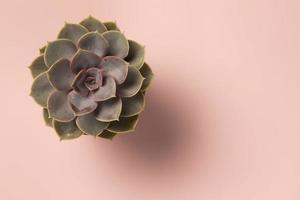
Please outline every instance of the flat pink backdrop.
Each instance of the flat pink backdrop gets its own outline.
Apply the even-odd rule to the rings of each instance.
[[[0,111],[1,132],[0,149],[0,199],[9,200],[107,199],[138,200],[185,200],[300,200],[300,57],[300,4],[298,0],[147,0],[86,0],[82,1],[60,0],[8,0],[1,3],[0,14],[1,30],[0,34],[1,88]],[[29,96],[32,79],[27,67],[38,54],[38,49],[48,41],[54,40],[64,21],[78,22],[90,14],[102,20],[116,20],[126,36],[146,45],[146,60],[151,65],[156,76],[147,98],[147,107],[135,133],[117,137],[112,141],[83,137],[77,140],[60,142],[54,131],[44,125],[41,110]]]

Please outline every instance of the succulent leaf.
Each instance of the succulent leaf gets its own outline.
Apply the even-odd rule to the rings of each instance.
[[[50,117],[56,120],[57,121],[63,122],[67,122],[72,121],[75,117],[75,115],[70,106],[68,102],[68,93],[64,91],[56,91],[52,93],[48,99],[48,109]]]
[[[52,65],[47,74],[48,74],[48,78],[51,83],[57,90],[63,90],[61,91],[73,89],[72,88],[71,85],[73,80],[75,76],[76,75],[72,73],[70,67],[70,61],[66,59],[61,59]]]
[[[48,126],[52,127],[53,125],[53,119],[49,116],[48,109],[44,108],[43,109],[43,117],[46,124]]]
[[[108,47],[108,43],[104,37],[97,32],[89,32],[81,37],[78,42],[78,47],[81,49],[87,50],[92,52],[99,56],[100,57],[102,57],[106,55],[106,52]]]
[[[100,101],[104,101],[111,98],[116,96],[116,84],[113,78],[111,77],[106,77],[103,84],[97,91],[90,94],[90,98],[94,100],[95,101],[99,102]]]
[[[118,120],[121,112],[122,107],[122,103],[120,98],[116,97],[114,98],[112,98],[99,104],[99,107],[96,113],[95,114],[96,119],[103,122],[109,122],[113,121]]]
[[[143,111],[145,106],[145,102],[144,95],[140,92],[138,92],[135,96],[126,98],[122,98],[122,106],[123,104],[121,115],[123,117],[127,117],[139,114]]]
[[[89,16],[89,17],[85,19],[81,22],[79,23],[82,25],[87,28],[90,32],[93,31],[99,31],[97,32],[102,33],[106,31],[107,31],[107,29],[105,25],[95,18],[91,16]]]
[[[80,37],[88,32],[88,30],[83,26],[79,24],[75,24],[65,23],[65,25],[59,33],[58,36],[59,39],[68,39],[70,40],[76,45]]]
[[[44,55],[41,55],[37,57],[32,63],[29,67],[29,68],[31,71],[31,73],[33,77],[34,78],[40,74],[48,70],[48,68],[45,63],[44,60]]]
[[[49,43],[45,51],[44,59],[47,66],[50,67],[56,62],[61,59],[64,58],[69,60],[73,57],[77,50],[77,48],[73,43],[71,40],[65,39],[59,39]]]
[[[129,49],[129,45],[127,40],[123,34],[118,31],[112,30],[113,31],[108,31],[103,33],[103,37],[107,40],[109,44],[108,51],[108,55],[112,56],[116,56],[121,58],[125,58],[128,54]]]
[[[117,87],[117,94],[122,97],[131,97],[135,95],[140,90],[144,79],[145,79],[141,74],[138,69],[133,67],[129,67],[128,70],[128,74],[126,79],[122,84]]]
[[[109,22],[104,22],[104,24],[107,30],[113,30],[120,31],[120,30],[117,25],[116,22],[108,21]]]
[[[100,63],[100,58],[94,53],[90,51],[79,49],[73,58],[71,62],[71,68],[72,72],[77,74],[79,72],[83,69],[86,68],[98,66]]]
[[[115,135],[116,137],[117,133],[114,133],[107,130],[105,130],[99,135],[97,136],[99,137],[112,140],[114,137]]]
[[[47,107],[47,100],[50,94],[55,91],[55,90],[48,80],[46,72],[44,72],[36,77],[33,82],[31,89],[31,93],[30,94],[38,104],[45,108]]]
[[[130,132],[134,130],[137,124],[138,120],[138,115],[134,116],[128,117],[121,117],[120,116],[119,121],[115,121],[111,122],[108,128],[107,129],[108,131],[116,133],[126,133]]]
[[[150,86],[153,76],[154,76],[152,71],[148,64],[146,63],[145,62],[141,68],[140,67],[140,72],[145,79],[143,82],[141,89],[141,91],[145,91]]]
[[[86,78],[86,70],[84,69],[82,70],[77,74],[73,80],[72,84],[72,88],[75,89],[73,90],[84,96],[87,96],[89,92],[88,88],[84,85],[84,82]]]
[[[105,122],[102,122],[95,119],[94,113],[91,113],[86,115],[77,117],[76,122],[77,125],[80,130],[85,133],[89,135],[97,136],[98,135],[102,133],[104,129],[105,129],[108,127],[109,123]]]
[[[109,76],[113,77],[118,84],[120,84],[124,82],[127,76],[128,70],[128,63],[122,59],[119,58],[114,56],[107,56],[103,58],[100,65],[102,70],[103,70],[103,75],[105,76]]]
[[[129,52],[125,60],[129,62],[129,66],[138,68],[139,69],[141,68],[144,62],[145,51],[145,47],[136,42],[132,40],[128,40],[129,44]]]
[[[78,128],[76,124],[75,120],[68,122],[61,122],[54,120],[53,121],[53,126],[54,128],[61,140],[74,139],[79,137],[83,134],[82,133]]]
[[[44,54],[45,50],[47,46],[48,45],[44,45],[43,47],[39,49],[40,54]]]
[[[73,91],[70,92],[68,96],[69,103],[71,104],[71,107],[76,115],[79,116],[85,115],[92,112],[96,109],[98,104],[92,99],[86,96],[82,96],[82,95],[73,90]]]

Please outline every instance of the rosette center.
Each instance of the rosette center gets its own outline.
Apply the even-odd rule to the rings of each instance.
[[[95,68],[89,68],[86,72],[86,76],[84,81],[84,85],[91,91],[93,91],[99,88],[102,84],[102,74],[100,70],[101,69]]]
[[[72,86],[75,91],[84,96],[88,95],[89,93],[99,89],[102,86],[103,82],[103,77],[102,73],[100,69],[95,67],[93,67],[86,69],[87,68],[82,69],[77,75],[73,81]]]

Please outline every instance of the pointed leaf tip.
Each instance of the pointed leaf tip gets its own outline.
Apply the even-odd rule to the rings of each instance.
[[[99,31],[94,31],[86,34],[81,37],[78,42],[78,47],[81,49],[87,50],[92,52],[101,57],[105,56],[107,51],[108,45],[108,43],[104,37],[97,32]]]
[[[35,78],[32,85],[30,94],[38,104],[45,108],[47,107],[47,102],[48,98],[52,92],[56,91],[55,90],[48,80],[46,72],[43,72]]]
[[[107,31],[107,30],[104,24],[95,18],[91,16],[90,16],[79,23],[91,32],[92,31],[96,31],[96,30],[100,33],[102,33],[106,31]]]
[[[44,56],[43,54],[39,56],[32,62],[32,64],[28,67],[31,71],[32,77],[34,78],[38,76],[40,74],[48,70],[48,68],[45,63],[44,60]]]
[[[60,141],[65,140],[74,139],[79,137],[83,134],[82,133],[78,128],[76,124],[75,120],[74,120],[70,122],[61,122],[53,120],[53,126],[60,139]]]
[[[140,92],[135,95],[135,96],[127,98],[122,98],[122,109],[121,116],[124,117],[128,117],[133,116],[139,114],[144,110],[145,106],[145,100],[144,95]]]
[[[124,34],[123,34],[118,31],[113,30],[103,33],[103,37],[107,40],[109,44],[108,51],[108,55],[112,56],[116,56],[121,58],[125,58],[128,54],[129,49],[129,45],[127,40]]]
[[[128,74],[125,81],[120,85],[117,88],[117,94],[121,96],[122,97],[131,97],[135,95],[140,90],[144,79],[145,79],[141,74],[137,68],[133,67],[129,67],[128,70]]]
[[[77,125],[80,130],[85,133],[89,135],[90,135],[96,136],[102,133],[104,129],[108,127],[109,123],[105,122],[101,122],[97,120],[96,119],[94,113],[91,113],[86,115],[77,117],[76,122]]]
[[[145,79],[143,82],[141,89],[141,91],[143,91],[147,90],[151,83],[154,76],[154,75],[151,69],[147,63],[143,63],[145,64],[141,67],[140,72]]]
[[[71,60],[77,50],[77,48],[74,43],[70,40],[66,39],[59,39],[49,43],[46,48],[44,58],[45,62],[48,67],[51,67],[54,63],[63,58],[70,60]]]
[[[77,42],[81,36],[87,33],[88,31],[85,27],[79,24],[77,24],[65,23],[64,27],[61,30],[58,35],[58,38],[61,39],[67,39],[71,40],[74,44],[77,44]]]
[[[133,131],[136,127],[138,120],[138,115],[134,115],[136,116],[126,117],[120,117],[120,121],[115,121],[111,122],[108,128],[107,129],[108,131],[116,133],[127,133]]]
[[[132,40],[129,40],[129,51],[128,56],[124,59],[130,63],[130,66],[135,67],[139,69],[141,68],[144,62],[145,52],[145,47],[136,42]]]

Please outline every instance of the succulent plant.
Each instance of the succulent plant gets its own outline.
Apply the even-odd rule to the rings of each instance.
[[[66,23],[59,33],[57,39],[47,44],[46,46],[40,49],[40,54],[32,63],[29,67],[34,78],[30,94],[37,103],[43,107],[43,114],[46,124],[54,128],[61,140],[77,138],[82,135],[89,135],[112,139],[115,135],[132,131],[135,129],[140,113],[144,110],[145,104],[145,92],[149,85],[153,76],[151,69],[144,61],[144,57],[145,51],[143,46],[132,40],[127,40],[114,22],[108,22],[102,23],[98,20],[90,16],[78,24]]]

